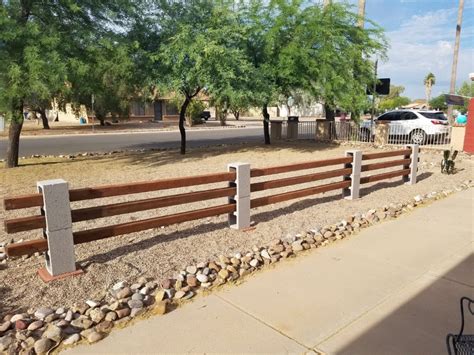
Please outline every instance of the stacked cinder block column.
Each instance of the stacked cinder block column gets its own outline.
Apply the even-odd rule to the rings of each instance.
[[[44,281],[49,281],[56,278],[73,274],[80,271],[76,270],[72,229],[72,224],[69,195],[68,183],[61,179],[42,181],[37,183],[38,190],[43,196],[43,205],[41,212],[45,217],[46,223],[46,227],[43,232],[48,242],[48,250],[46,253],[46,267],[38,272]]]
[[[406,146],[411,149],[411,154],[406,156],[405,155],[405,159],[409,159],[411,160],[409,165],[405,165],[403,169],[410,169],[410,171],[409,175],[403,177],[404,182],[411,185],[416,184],[417,180],[418,163],[419,157],[419,145],[415,144],[411,144]]]
[[[250,227],[250,164],[246,163],[232,163],[228,165],[228,171],[236,172],[236,177],[234,182],[230,182],[228,186],[236,187],[236,194],[233,198],[229,198],[229,203],[236,203],[236,211],[230,214],[229,215],[229,224],[231,228],[238,229],[244,229]]]
[[[346,157],[352,157],[352,162],[346,164],[345,167],[348,168],[352,168],[351,175],[344,176],[344,180],[351,180],[351,186],[347,188],[343,189],[343,198],[351,200],[360,198],[360,181],[361,175],[362,155],[362,151],[356,150],[351,150],[345,152]]]

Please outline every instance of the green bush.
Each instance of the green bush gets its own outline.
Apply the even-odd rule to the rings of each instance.
[[[186,119],[189,126],[192,126],[197,124],[201,124],[202,122],[201,114],[205,109],[205,104],[201,101],[197,100],[193,100],[189,105],[186,112]]]

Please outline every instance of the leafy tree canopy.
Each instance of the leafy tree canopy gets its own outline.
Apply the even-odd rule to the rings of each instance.
[[[380,100],[379,106],[379,110],[385,111],[386,110],[391,110],[396,108],[400,108],[410,103],[411,102],[410,98],[400,95],[404,92],[405,88],[401,86],[390,85],[390,90],[388,95]]]
[[[23,121],[23,111],[25,107],[49,103],[52,99],[66,95],[74,85],[70,77],[72,61],[84,59],[82,49],[94,39],[100,39],[102,34],[116,31],[127,28],[127,22],[138,1],[132,2],[128,0],[99,0],[55,1],[29,1],[0,1],[0,112],[5,112],[6,116],[11,122],[9,130],[9,142],[6,165],[10,167],[18,165],[18,155],[19,139]]]
[[[431,100],[430,100],[429,104],[431,108],[441,110],[447,110],[447,105],[445,99],[445,94],[441,94],[441,95],[435,97]]]

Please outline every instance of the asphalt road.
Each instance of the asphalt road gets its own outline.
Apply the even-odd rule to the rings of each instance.
[[[30,156],[35,154],[48,155],[71,154],[85,152],[105,152],[117,150],[126,150],[160,148],[178,148],[180,145],[180,136],[178,131],[170,131],[158,132],[145,133],[140,132],[132,133],[118,133],[70,135],[54,136],[28,137],[22,137],[20,141],[20,156]],[[193,130],[187,131],[187,147],[196,147],[209,145],[242,143],[247,142],[257,142],[263,140],[263,129],[260,127],[253,127],[249,128],[237,128],[202,130]],[[0,139],[0,158],[5,158],[7,145],[7,139]]]

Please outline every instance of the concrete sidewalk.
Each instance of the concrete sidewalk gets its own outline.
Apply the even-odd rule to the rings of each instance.
[[[446,354],[445,338],[447,334],[459,332],[460,324],[459,299],[463,296],[474,298],[474,258],[473,251],[474,189],[469,189],[394,220],[368,228],[357,235],[328,247],[315,250],[251,277],[242,285],[228,287],[207,297],[202,297],[167,315],[140,321],[125,329],[115,330],[104,340],[94,345],[82,345],[65,352],[69,354],[128,353],[292,353],[318,352],[333,354]],[[474,318],[465,331],[474,335]]]

